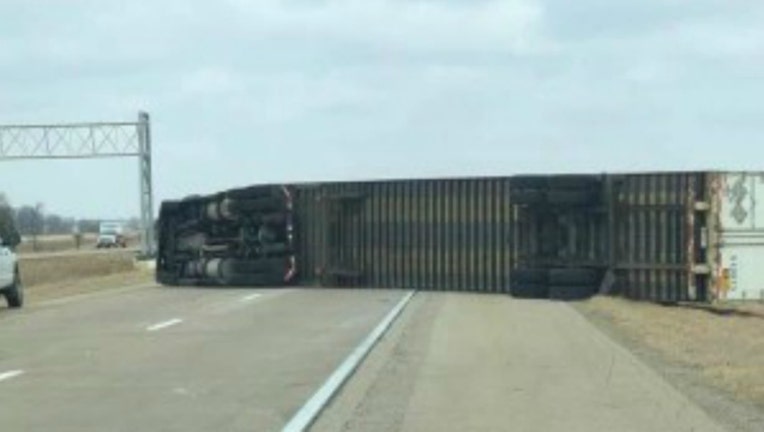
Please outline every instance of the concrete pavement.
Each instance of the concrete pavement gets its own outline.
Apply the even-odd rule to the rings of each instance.
[[[313,431],[693,431],[721,431],[721,426],[633,356],[594,328],[567,304],[547,301],[523,301],[504,296],[450,293],[419,293],[384,340],[378,346],[314,425]]]
[[[235,290],[160,287],[136,288],[80,298],[75,301],[34,307],[18,312],[0,310],[0,379],[6,372],[11,374],[0,381],[0,431],[130,431],[141,430],[184,431],[231,431],[278,430],[404,293],[400,291]]]

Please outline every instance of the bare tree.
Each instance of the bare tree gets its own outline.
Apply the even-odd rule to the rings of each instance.
[[[35,252],[38,251],[38,236],[43,233],[44,227],[44,218],[43,211],[44,207],[42,203],[38,202],[35,206],[34,209],[32,221],[32,227],[33,249]]]
[[[19,243],[20,239],[19,233],[16,229],[14,221],[15,212],[11,208],[7,198],[4,194],[0,193],[0,237],[8,244],[15,247]]]

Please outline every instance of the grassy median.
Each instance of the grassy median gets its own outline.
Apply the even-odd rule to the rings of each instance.
[[[19,264],[22,280],[26,289],[27,300],[31,303],[77,294],[151,282],[153,278],[153,272],[146,267],[136,263],[134,252],[111,251],[100,253],[74,254],[39,257],[20,257]]]

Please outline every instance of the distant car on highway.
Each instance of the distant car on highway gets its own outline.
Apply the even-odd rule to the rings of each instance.
[[[96,246],[98,248],[109,248],[118,247],[125,248],[127,245],[126,238],[124,234],[124,225],[120,222],[101,222],[99,229],[99,234]]]
[[[15,248],[21,240],[18,234],[13,228],[13,232],[2,232],[0,235],[5,235],[5,237],[0,237],[0,292],[5,298],[10,308],[19,308],[23,306],[23,289],[19,272],[17,258],[15,252]]]

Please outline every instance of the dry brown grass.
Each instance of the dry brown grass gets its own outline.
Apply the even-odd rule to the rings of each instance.
[[[38,236],[37,241],[37,248],[35,251],[33,239],[26,236],[22,238],[22,242],[18,246],[16,251],[20,254],[43,253],[77,250],[74,236],[70,234],[63,234],[61,235],[52,235]],[[81,241],[80,249],[83,250],[95,249],[97,238],[97,234],[85,233]],[[138,234],[130,233],[126,235],[128,247],[133,247],[139,244]]]
[[[750,401],[764,409],[764,304],[727,305],[704,308],[670,307],[647,303],[641,303],[615,298],[600,297],[580,304],[581,310],[606,319],[627,336],[644,344],[670,360],[697,370],[711,385],[727,391],[744,400]]]
[[[19,261],[19,267],[24,285],[28,287],[53,282],[60,283],[66,281],[77,280],[90,277],[135,271],[134,252],[111,252],[109,253],[81,254],[63,255],[47,257],[39,257],[26,259],[22,257]]]
[[[102,276],[95,276],[82,279],[73,279],[65,281],[43,283],[26,289],[26,297],[30,304],[61,298],[107,290],[144,284],[148,284],[153,282],[153,272],[145,268],[137,268],[131,271]]]

